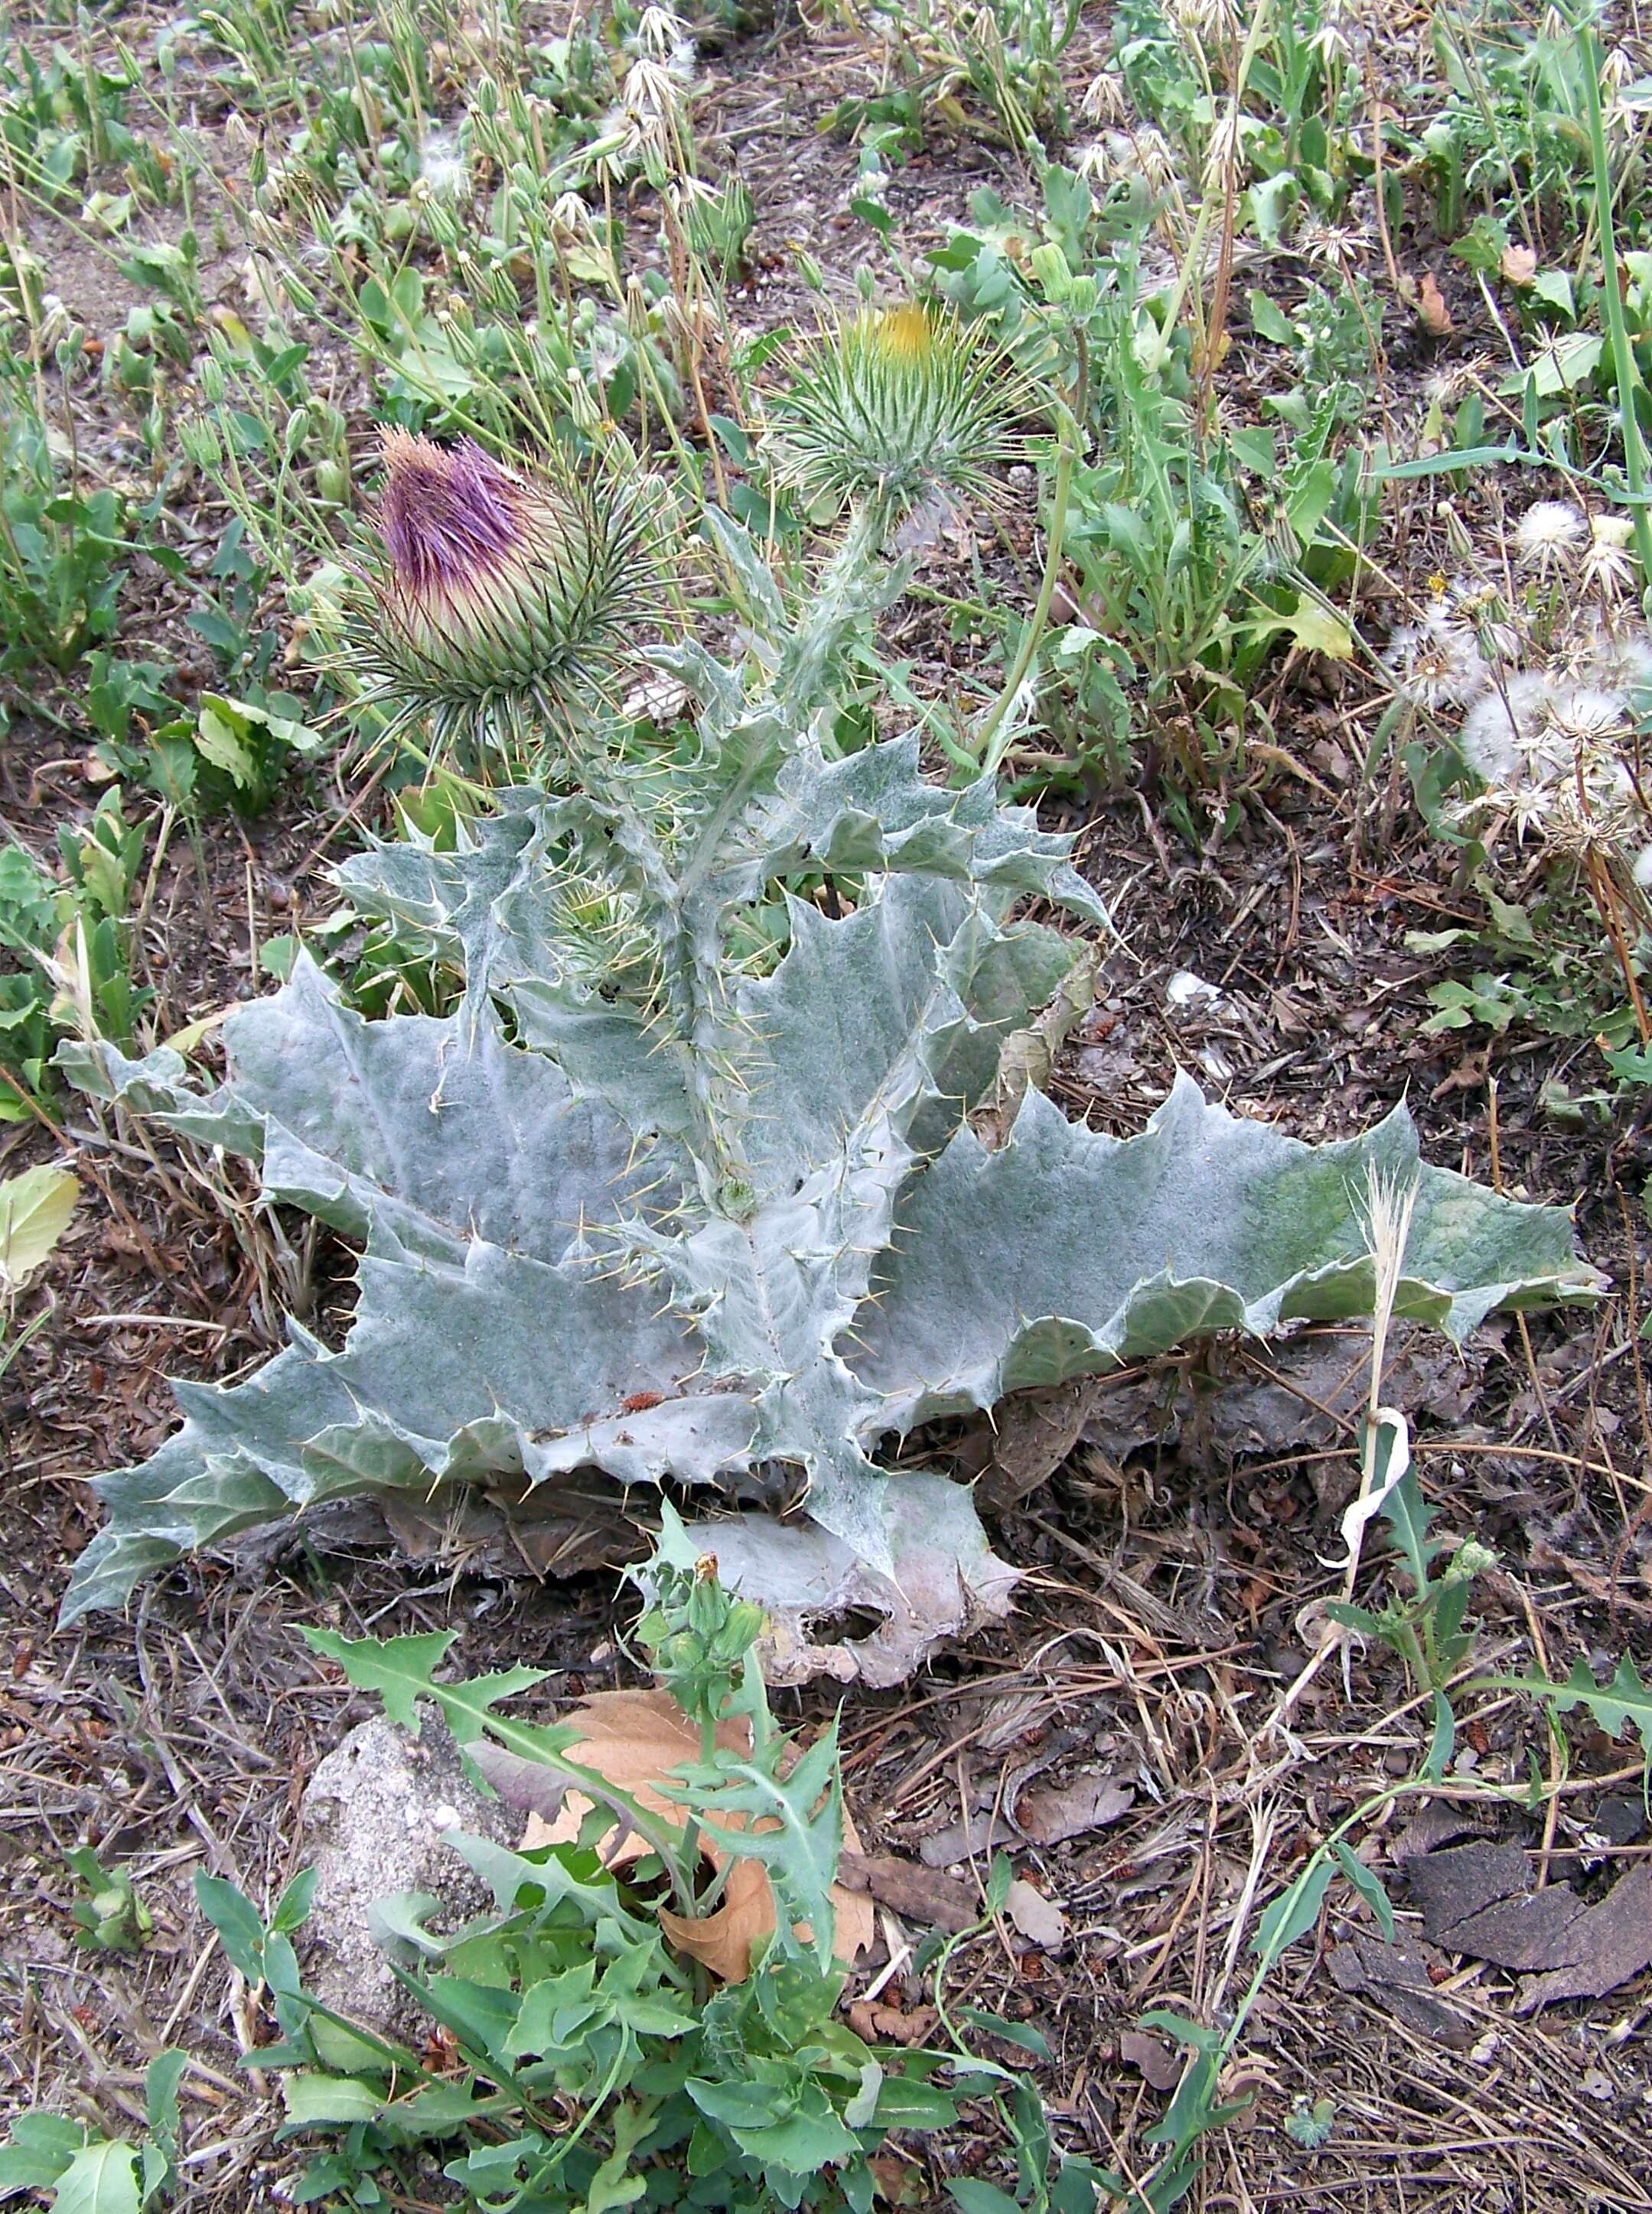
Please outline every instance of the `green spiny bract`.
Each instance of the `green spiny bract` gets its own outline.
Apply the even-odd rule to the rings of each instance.
[[[1207,1334],[1369,1312],[1374,1275],[1360,1204],[1373,1165],[1419,1185],[1396,1308],[1460,1336],[1496,1306],[1589,1296],[1564,1212],[1517,1205],[1420,1163],[1403,1109],[1364,1140],[1314,1149],[1207,1104],[1184,1078],[1142,1135],[1127,1143],[1071,1123],[1036,1089],[1006,1116],[1000,1077],[1025,1064],[1025,1033],[1071,978],[1073,939],[1019,911],[1029,898],[1101,925],[1101,906],[1028,810],[1002,806],[989,780],[951,791],[926,782],[911,736],[830,759],[822,685],[846,629],[892,589],[890,571],[840,554],[798,625],[775,630],[780,596],[749,536],[722,516],[712,532],[756,619],[747,664],[728,666],[693,645],[656,653],[698,700],[698,751],[637,777],[597,757],[578,792],[512,791],[450,852],[390,842],[336,870],[358,914],[407,930],[466,981],[452,1014],[363,1019],[305,958],[281,991],[229,1017],[225,1086],[201,1097],[175,1053],[70,1052],[77,1081],[260,1162],[266,1196],[317,1214],[362,1247],[355,1318],[337,1351],[301,1330],[259,1374],[224,1390],[177,1386],[185,1423],[148,1463],[101,1479],[108,1525],[77,1562],[65,1613],[122,1602],[139,1578],[196,1547],[346,1492],[444,1505],[541,1487],[541,1504],[594,1468],[624,1483],[702,1485],[751,1502],[802,1489],[817,1527],[783,1530],[750,1516],[705,1541],[737,1585],[737,1553],[771,1597],[788,1544],[824,1549],[890,1617],[890,1641],[858,1648],[865,1675],[909,1668],[961,1587],[1000,1609],[1006,1572],[988,1553],[967,1495],[932,1473],[885,1474],[876,1458],[891,1434]],[[652,940],[648,963],[592,973],[590,902]],[[742,974],[730,935],[761,909],[780,917],[786,951],[768,974]],[[830,918],[782,886],[829,876],[851,910]]]
[[[371,608],[358,614],[353,650],[370,694],[388,706],[393,730],[425,724],[437,755],[456,745],[529,766],[584,725],[637,646],[637,630],[658,613],[659,584],[652,550],[657,510],[645,486],[616,475],[582,481],[563,463],[527,474],[505,468],[468,438],[450,448],[393,429],[384,438],[386,475],[378,517],[382,551],[371,566]]]
[[[910,303],[893,309],[865,311],[799,353],[790,387],[774,404],[775,456],[781,475],[811,505],[865,504],[891,521],[923,502],[951,497],[990,502],[995,493],[993,472],[1019,457],[1023,449],[1014,426],[1032,409],[1032,389],[982,327],[965,326],[948,312]]]

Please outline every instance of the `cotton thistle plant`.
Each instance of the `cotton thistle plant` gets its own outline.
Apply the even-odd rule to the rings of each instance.
[[[1033,388],[982,327],[964,326],[951,313],[912,302],[891,308],[865,309],[798,356],[788,390],[774,403],[773,449],[780,476],[811,506],[839,509],[852,501],[888,527],[921,505],[959,498],[991,505],[998,494],[993,473],[1025,450],[1017,424],[1032,410]]]
[[[658,613],[658,577],[652,550],[658,510],[646,486],[615,477],[584,483],[565,467],[531,472],[505,468],[468,437],[450,447],[393,428],[384,437],[385,478],[377,515],[379,547],[370,561],[370,605],[358,611],[352,651],[370,695],[388,710],[393,734],[425,725],[435,755],[462,747],[482,766],[495,753],[516,767],[537,758],[541,747],[590,727],[635,648],[638,629]]]

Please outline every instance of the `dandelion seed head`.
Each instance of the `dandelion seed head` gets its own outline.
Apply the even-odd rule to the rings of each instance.
[[[1144,126],[1132,130],[1104,131],[1099,143],[1104,149],[1109,174],[1122,178],[1139,177],[1154,193],[1167,190],[1176,177],[1175,157],[1166,137],[1155,127]]]
[[[1351,44],[1345,21],[1337,10],[1327,8],[1319,28],[1308,42],[1324,66],[1349,56],[1351,52]]]
[[[1627,736],[1630,727],[1622,694],[1591,686],[1581,686],[1556,695],[1550,705],[1549,723],[1553,731],[1577,748],[1597,748]]]
[[[652,3],[644,9],[638,21],[633,40],[637,50],[658,60],[666,60],[685,37],[685,26],[671,9],[652,0]]]
[[[1454,619],[1472,631],[1482,656],[1499,664],[1516,664],[1521,657],[1522,641],[1518,627],[1511,621],[1496,586],[1490,582],[1459,574],[1450,581],[1446,602]]]
[[[1233,0],[1171,0],[1167,11],[1172,26],[1184,41],[1208,57],[1211,50],[1230,46],[1238,37],[1239,18]]]
[[[436,197],[456,199],[468,194],[471,180],[469,164],[460,150],[457,137],[450,131],[440,129],[430,131],[425,138],[420,156],[419,178],[430,193]]]
[[[560,244],[571,244],[589,235],[595,229],[595,217],[590,206],[578,193],[567,190],[559,195],[550,207],[548,223],[552,235]]]
[[[1102,72],[1092,80],[1081,98],[1081,111],[1090,120],[1099,123],[1118,122],[1128,113],[1128,102],[1123,81],[1115,72]]]
[[[1484,692],[1491,678],[1472,630],[1441,609],[1433,609],[1417,624],[1397,631],[1383,659],[1398,692],[1430,711],[1449,705],[1466,705]]]
[[[1569,501],[1545,500],[1537,502],[1521,516],[1515,529],[1516,554],[1521,566],[1549,575],[1563,567],[1580,551],[1588,532],[1583,513]]]
[[[1205,153],[1204,173],[1207,179],[1215,178],[1239,166],[1243,136],[1243,121],[1237,111],[1222,113],[1211,130]]]
[[[1652,635],[1640,626],[1616,634],[1596,615],[1582,665],[1596,683],[1629,694],[1652,686]]]
[[[1582,575],[1586,585],[1593,588],[1603,602],[1611,606],[1627,597],[1636,583],[1637,562],[1628,547],[1633,527],[1630,517],[1602,512],[1590,517],[1590,543],[1583,557]]]
[[[627,72],[622,87],[622,102],[627,112],[633,119],[666,116],[676,113],[679,90],[678,82],[665,63],[645,54],[633,61]]]
[[[1459,731],[1459,746],[1470,767],[1490,786],[1512,783],[1520,774],[1521,765],[1520,742],[1522,737],[1542,725],[1551,694],[1548,678],[1535,672],[1521,672],[1509,677],[1502,690],[1489,689],[1472,706]]]
[[[1303,250],[1312,258],[1344,275],[1359,266],[1365,259],[1366,242],[1357,231],[1344,226],[1318,224],[1303,234]]]

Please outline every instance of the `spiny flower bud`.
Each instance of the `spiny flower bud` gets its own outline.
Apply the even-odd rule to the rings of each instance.
[[[1031,393],[1027,381],[979,326],[965,327],[950,314],[909,303],[889,309],[866,311],[798,358],[791,388],[774,402],[777,457],[782,474],[811,503],[869,498],[898,515],[939,493],[990,500],[995,489],[989,472],[1022,450],[1011,425],[1031,410]]]
[[[652,505],[639,488],[610,480],[587,486],[566,473],[522,474],[497,462],[470,438],[449,448],[394,428],[383,438],[386,476],[377,521],[384,554],[372,580],[378,620],[364,643],[375,663],[376,689],[404,719],[427,715],[440,744],[464,737],[484,744],[519,743],[537,724],[566,726],[605,699],[614,673],[655,607],[655,568],[650,554]]]

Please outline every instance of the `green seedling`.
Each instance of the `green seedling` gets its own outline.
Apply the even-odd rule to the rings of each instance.
[[[92,1951],[134,1954],[141,1950],[154,1931],[151,1912],[137,1893],[127,1869],[106,1870],[90,1847],[70,1850],[65,1856],[66,1863],[85,1887],[86,1895],[76,1900],[72,1910],[77,1942]]]

